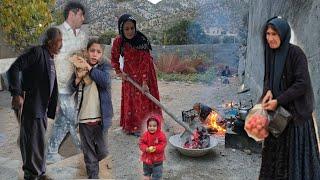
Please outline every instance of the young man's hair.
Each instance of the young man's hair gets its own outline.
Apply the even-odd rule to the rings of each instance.
[[[49,27],[51,28],[47,29],[43,36],[42,44],[46,46],[48,46],[49,42],[50,41],[54,40],[59,34],[61,36],[62,34],[60,30],[58,28],[54,27]]]
[[[65,20],[67,19],[70,11],[75,12],[73,13],[77,13],[80,10],[82,10],[84,16],[85,12],[85,9],[83,5],[80,2],[72,1],[70,2],[65,6],[63,15],[64,15]]]
[[[103,50],[104,50],[104,46],[101,44],[103,44],[101,39],[97,38],[92,38],[90,39],[89,40],[87,46],[86,50],[87,49],[88,51],[90,47],[94,44],[100,44],[102,49]]]

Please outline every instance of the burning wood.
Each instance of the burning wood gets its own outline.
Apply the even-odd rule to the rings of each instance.
[[[224,135],[226,131],[226,125],[224,120],[220,114],[214,109],[209,107],[209,106],[199,103],[195,103],[193,107],[194,108],[187,111],[182,111],[182,118],[183,122],[187,122],[191,129],[195,129],[198,127],[205,127],[209,133],[210,134]],[[187,139],[189,135],[185,136],[187,135],[184,132],[183,136],[186,140]],[[232,107],[232,102],[231,105]]]
[[[223,119],[217,112],[213,110],[208,116],[206,120],[207,125],[208,129],[208,130],[211,134],[224,135],[226,131],[225,123],[224,123]]]
[[[208,148],[210,145],[210,136],[207,131],[204,127],[197,127],[195,131],[194,130],[194,134],[189,136],[183,146],[184,148],[193,149],[201,149]]]

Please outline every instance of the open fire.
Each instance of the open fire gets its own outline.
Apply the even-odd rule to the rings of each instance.
[[[206,148],[210,146],[210,135],[215,134],[215,135],[224,136],[226,132],[226,127],[225,122],[221,115],[215,110],[209,107],[199,103],[195,104],[194,109],[182,112],[182,117],[184,122],[188,123],[190,128],[194,129],[194,133],[190,135],[191,134],[184,133],[182,139],[184,139],[182,146],[185,148],[192,149],[201,149]]]
[[[213,110],[208,116],[206,120],[207,126],[210,133],[210,134],[223,135],[225,134],[226,130],[225,124],[222,117],[215,111]]]

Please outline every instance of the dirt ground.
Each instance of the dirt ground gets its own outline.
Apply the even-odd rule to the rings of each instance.
[[[224,137],[217,137],[218,145],[208,154],[202,157],[194,158],[183,156],[168,143],[166,150],[166,159],[164,163],[163,179],[213,179],[217,180],[240,179],[258,179],[261,154],[249,154],[239,150],[224,148]],[[232,101],[237,101],[244,97],[239,97],[236,93],[239,86],[239,82],[236,78],[232,78],[230,84],[222,84],[220,79],[216,78],[214,82],[209,85],[193,83],[169,82],[159,81],[159,88],[162,104],[178,117],[181,117],[181,111],[191,109],[194,103],[199,102],[206,104],[210,106],[218,107],[227,102]],[[138,148],[138,140],[136,137],[125,135],[119,126],[121,84],[120,80],[114,79],[112,87],[114,112],[113,125],[109,130],[108,141],[110,155],[107,162],[113,168],[109,169],[102,167],[101,169],[105,174],[101,178],[124,179],[142,179],[142,164],[139,160],[140,152]],[[0,175],[6,179],[15,179],[22,177],[21,166],[21,159],[19,149],[16,143],[16,139],[18,132],[18,126],[10,107],[10,97],[8,92],[0,92]],[[61,154],[67,158],[62,162],[47,166],[47,173],[54,179],[82,179],[86,177],[81,154],[76,155],[72,143],[67,139],[60,150]],[[180,132],[184,129],[171,119],[168,115],[164,113],[165,122],[170,131],[166,133],[168,138],[172,135]],[[48,130],[51,129],[52,120],[49,120]]]

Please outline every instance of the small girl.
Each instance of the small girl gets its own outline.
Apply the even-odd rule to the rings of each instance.
[[[139,143],[140,150],[142,151],[141,161],[143,162],[144,179],[148,180],[149,179],[161,179],[162,175],[163,166],[163,162],[165,158],[164,151],[167,143],[165,134],[161,131],[161,122],[162,118],[161,115],[155,114],[153,114],[147,118],[147,130],[141,137]]]
[[[111,67],[108,63],[102,62],[103,48],[98,39],[92,39],[88,41],[87,50],[87,61],[80,60],[82,64],[82,69],[75,72],[72,79],[71,88],[72,92],[79,90],[79,86],[81,86],[82,90],[78,116],[79,120],[79,127],[81,142],[88,178],[99,179],[99,162],[106,157],[108,153],[105,138],[107,131],[111,124],[111,120],[113,115],[113,111],[111,99],[111,78],[109,74]]]

